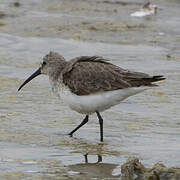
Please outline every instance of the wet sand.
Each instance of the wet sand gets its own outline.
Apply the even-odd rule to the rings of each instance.
[[[180,26],[180,6],[179,1],[161,0],[155,3],[160,9],[155,17],[135,18],[129,15],[140,8],[144,2],[140,0],[114,1],[85,1],[77,0],[72,6],[72,1],[68,0],[60,1],[46,1],[22,0],[18,5],[6,0],[0,0],[0,125],[0,179],[90,179],[95,178],[100,179],[107,178],[120,179],[121,167],[129,157],[134,156],[140,158],[145,166],[151,168],[157,161],[169,167],[180,167],[179,157],[180,139],[179,113],[180,100],[179,67],[180,51],[180,36],[179,32]],[[37,69],[42,57],[51,50],[59,52],[67,59],[82,55],[98,55],[110,58],[111,62],[125,68],[155,74],[163,74],[168,80],[159,83],[159,87],[130,98],[102,114],[104,118],[104,144],[99,144],[99,126],[95,115],[91,116],[88,124],[77,132],[73,138],[68,137],[67,133],[73,129],[82,120],[82,116],[70,110],[60,101],[52,95],[50,86],[47,77],[43,76],[34,80],[17,94],[17,89],[24,79]],[[102,163],[97,163],[98,155],[102,155]],[[88,153],[88,164],[85,157]]]

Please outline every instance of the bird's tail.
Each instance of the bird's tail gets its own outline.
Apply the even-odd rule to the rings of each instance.
[[[161,75],[157,76],[154,76],[146,78],[143,78],[144,81],[148,82],[152,85],[154,84],[151,84],[151,83],[163,80],[167,79],[163,76]]]

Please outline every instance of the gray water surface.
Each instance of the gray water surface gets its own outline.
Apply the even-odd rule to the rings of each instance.
[[[46,36],[41,37],[30,34],[28,35],[26,30],[18,29],[17,33],[1,29],[0,38],[0,178],[9,179],[15,178],[24,179],[30,178],[35,179],[41,178],[48,179],[90,178],[95,177],[105,178],[120,174],[120,166],[126,161],[128,157],[135,156],[141,159],[144,165],[149,167],[158,162],[162,163],[170,167],[175,166],[180,166],[180,119],[179,121],[180,113],[179,109],[180,105],[180,85],[179,81],[180,75],[180,60],[179,62],[180,35],[176,28],[180,26],[180,21],[177,10],[180,3],[174,1],[172,2],[165,1],[160,5],[166,8],[170,3],[173,8],[176,6],[174,17],[170,17],[163,24],[160,18],[163,13],[167,15],[172,11],[171,7],[169,7],[170,11],[159,13],[155,19],[147,20],[131,19],[131,23],[135,24],[139,21],[143,21],[146,27],[146,23],[152,23],[155,29],[160,28],[155,37],[151,33],[144,30],[145,34],[139,32],[138,28],[126,32],[129,36],[134,37],[131,44],[128,38],[126,42],[118,43],[113,35],[110,43],[106,38],[101,42],[90,40],[83,40],[74,38],[69,35],[69,39],[62,36],[58,37],[52,36],[49,31]],[[159,82],[159,87],[148,90],[135,96],[131,97],[120,104],[102,113],[104,120],[104,144],[99,143],[99,126],[98,121],[95,115],[90,116],[90,121],[71,138],[66,135],[83,120],[83,116],[72,111],[52,94],[49,82],[47,76],[40,76],[27,85],[19,93],[17,90],[21,83],[38,68],[43,56],[47,54],[50,50],[58,52],[68,60],[74,57],[84,55],[99,55],[110,59],[112,63],[131,70],[146,72],[155,75],[164,75],[167,79],[163,82]],[[55,17],[62,18],[62,11],[59,15],[57,10],[53,10],[45,11],[47,5],[34,7],[33,0],[29,6],[23,0],[21,10],[14,11],[17,12],[21,11],[31,18],[37,17],[38,9],[39,13],[38,16],[47,16],[53,18]],[[64,12],[64,14],[73,16],[77,21],[85,16],[87,20],[97,19],[93,16],[80,14],[77,18],[76,10],[70,13]],[[105,20],[118,18],[118,14],[112,14],[108,17],[105,12],[101,12]],[[7,2],[2,1],[1,8],[7,8],[7,14],[10,13],[11,6]],[[132,4],[128,7],[128,11],[134,11],[139,5]],[[94,164],[98,159],[98,155],[102,155],[102,161],[101,165]],[[11,17],[7,16],[2,20],[8,24],[12,21]],[[165,25],[168,25],[164,35],[158,35],[161,30],[165,30]],[[13,20],[18,22],[24,18],[16,16]],[[88,154],[88,160],[89,164],[85,164],[86,159],[84,155]],[[96,38],[101,39],[97,31]],[[170,23],[174,29],[170,30]],[[129,18],[125,17],[126,21],[129,22]],[[149,42],[155,40],[159,43]],[[84,172],[84,166],[88,169]],[[116,8],[115,4],[110,5]],[[30,9],[32,5],[35,9]],[[140,40],[145,36],[144,40]]]

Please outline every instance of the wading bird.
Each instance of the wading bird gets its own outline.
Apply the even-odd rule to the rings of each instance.
[[[103,141],[103,119],[99,113],[113,106],[119,104],[123,100],[131,96],[141,92],[151,87],[158,86],[152,83],[154,82],[166,79],[162,76],[151,76],[147,74],[139,72],[135,72],[124,69],[112,64],[102,57],[96,56],[81,56],[73,59],[67,62],[62,56],[55,52],[51,52],[45,56],[41,65],[39,69],[35,72],[19,87],[18,91],[26,84],[30,81],[37,76],[41,74],[48,75],[53,92],[59,97],[73,110],[77,112],[85,115],[84,120],[72,131],[68,134],[71,136],[81,127],[88,122],[89,115],[96,113],[99,120],[100,128],[100,141]]]

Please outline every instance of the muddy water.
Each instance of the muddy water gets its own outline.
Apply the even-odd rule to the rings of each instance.
[[[135,156],[141,159],[146,166],[150,167],[158,161],[168,166],[180,166],[180,124],[179,117],[180,95],[179,72],[180,64],[180,36],[179,32],[180,24],[180,6],[179,1],[158,1],[160,9],[156,16],[141,19],[129,17],[130,13],[138,9],[143,4],[141,0],[124,3],[120,1],[78,1],[72,8],[71,1],[42,1],[22,1],[17,7],[10,1],[1,0],[0,7],[1,14],[0,19],[0,145],[0,179],[67,179],[74,178],[78,179],[103,178],[119,178],[121,165],[131,156]],[[37,69],[42,57],[51,50],[59,52],[67,59],[82,55],[99,55],[109,58],[115,64],[133,70],[156,74],[163,74],[168,80],[159,83],[160,86],[130,98],[119,105],[102,113],[104,120],[104,135],[105,143],[99,145],[99,126],[96,116],[92,115],[89,122],[71,138],[65,135],[70,131],[82,120],[82,116],[70,110],[51,93],[51,89],[47,77],[43,76],[36,78],[19,92],[17,94],[17,89],[24,79]],[[102,158],[102,164],[95,163]]]

